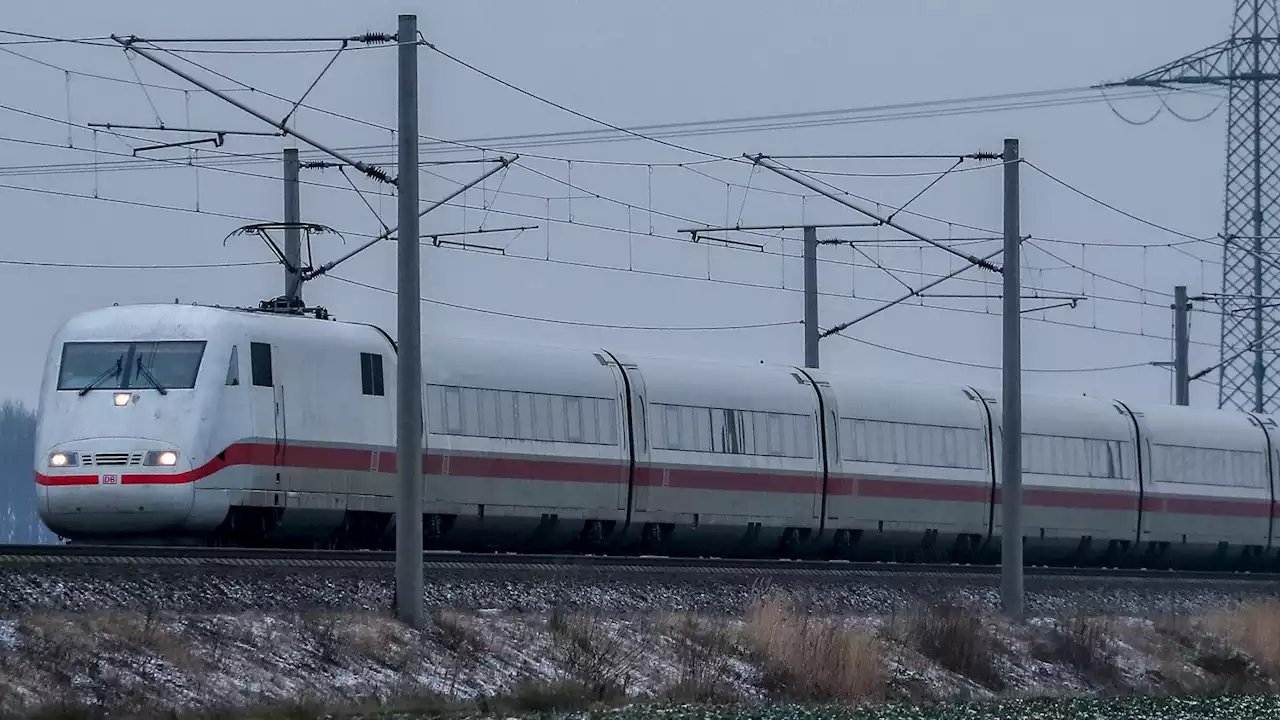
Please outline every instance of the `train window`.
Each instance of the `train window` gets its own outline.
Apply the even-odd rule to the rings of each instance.
[[[782,416],[776,413],[768,413],[766,422],[767,436],[767,446],[769,455],[780,456],[786,456],[786,447],[785,438],[783,434],[783,420]]]
[[[769,454],[768,431],[768,413],[756,412],[751,412],[751,421],[754,432],[754,454],[765,455]]]
[[[618,441],[616,417],[617,407],[612,399],[432,385],[427,385],[427,399],[431,420],[431,433],[507,439],[617,445]]]
[[[444,389],[443,397],[445,428],[448,434],[462,434],[464,430],[463,418],[461,406],[460,388],[449,387]]]
[[[690,411],[692,424],[694,432],[694,439],[695,447],[700,451],[711,452],[715,449],[712,437],[711,418],[712,412],[710,408],[691,408]]]
[[[533,393],[533,423],[534,439],[541,441],[550,441],[554,439],[551,433],[551,407],[550,396],[539,393]]]
[[[615,408],[615,403],[612,399],[599,398],[595,401],[599,426],[599,442],[607,444],[615,444],[617,436],[617,412]]]
[[[654,420],[652,432],[654,447],[659,449],[732,454],[812,458],[814,454],[814,420],[812,416],[678,405],[654,404]]]
[[[811,457],[813,453],[808,441],[811,436],[808,431],[813,424],[813,419],[809,417],[794,416],[791,423],[792,437],[791,441],[796,455],[803,457]]]
[[[729,410],[712,410],[710,414],[713,451],[723,453],[732,453],[731,447],[735,447],[736,434],[731,438],[728,424]]]
[[[1130,478],[1122,461],[1122,447],[1128,447],[1129,443],[1113,440],[1034,434],[1023,434],[1023,472],[1048,475],[1100,478]]]
[[[1267,484],[1265,456],[1262,452],[1164,445],[1152,445],[1152,476],[1156,482],[1209,485],[1259,489],[1265,488]]]
[[[841,456],[848,461],[888,463],[915,466],[949,467],[980,469],[984,466],[982,459],[983,439],[981,431],[971,428],[963,428],[849,418],[841,418],[839,436]]]
[[[482,428],[480,421],[479,392],[476,388],[460,388],[460,403],[462,419],[462,427],[464,434],[473,435],[480,435]]]
[[[655,407],[655,427],[653,433],[656,439],[661,440],[661,445],[656,446],[666,449],[681,449],[679,441],[679,415],[677,407],[665,405]]]
[[[271,346],[267,343],[251,342],[250,346],[251,352],[251,368],[252,382],[253,386],[273,387]]]
[[[205,348],[205,341],[148,341],[144,342],[70,342],[63,345],[57,388],[61,390],[80,390],[86,387],[105,390],[138,388],[151,389],[158,385],[166,389],[189,389],[194,387]]]
[[[571,442],[581,442],[583,433],[582,430],[582,412],[581,403],[577,397],[565,397],[564,403],[566,418],[566,439]]]
[[[595,444],[599,442],[600,424],[597,413],[596,398],[573,398],[580,409],[581,415],[582,433],[580,437],[581,442]]]
[[[562,396],[547,396],[550,421],[550,440],[557,442],[564,442],[568,440],[568,434],[566,422],[566,399]]]
[[[499,437],[517,439],[517,394],[509,391],[500,391],[498,395]]]
[[[233,345],[230,355],[228,368],[225,381],[225,385],[230,386],[236,386],[240,385],[239,376],[238,346]]]
[[[378,354],[360,352],[361,369],[362,395],[384,396],[385,392],[383,371],[382,356]]]
[[[537,439],[534,429],[534,405],[532,393],[517,393],[517,418],[519,431],[516,437],[520,439],[529,440]]]

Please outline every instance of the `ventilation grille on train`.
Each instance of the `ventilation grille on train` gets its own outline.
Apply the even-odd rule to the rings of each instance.
[[[119,466],[142,465],[143,453],[102,452],[95,454],[87,454],[83,455],[83,464],[87,466]]]

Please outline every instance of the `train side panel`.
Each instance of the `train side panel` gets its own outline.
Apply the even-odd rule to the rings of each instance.
[[[612,367],[591,351],[457,339],[425,338],[424,374],[428,438],[426,504],[428,540],[450,547],[534,548],[555,549],[579,543],[591,546],[603,543],[625,523],[629,476],[624,448],[626,400],[620,378]]]
[[[817,396],[809,380],[797,371],[777,367],[729,365],[631,357],[637,368],[628,374],[643,378],[645,424],[648,431],[648,464],[637,475],[631,522],[642,527],[649,547],[674,552],[741,554],[800,551],[820,529],[823,498]]]
[[[1174,406],[1156,407],[1133,407],[1143,442],[1145,482],[1143,537],[1150,562],[1161,564],[1196,565],[1233,563],[1260,553],[1269,545],[1271,526],[1271,492],[1267,458],[1268,440],[1257,418],[1241,413]]]
[[[1117,561],[1128,553],[1138,538],[1140,488],[1135,428],[1126,410],[1110,401],[1082,396],[1076,397],[1025,393],[1022,399],[1022,461],[1023,539],[1026,559],[1033,563],[1068,562],[1086,564]],[[995,529],[1003,542],[1001,496],[997,490],[997,504],[993,512]],[[1003,449],[1003,424],[996,440],[998,451]],[[1000,418],[1000,403],[993,404],[993,417]],[[997,478],[1003,478],[997,453]]]
[[[234,313],[228,327],[234,341],[217,356],[219,419],[209,435],[209,446],[222,466],[197,484],[197,491],[211,507],[223,496],[231,509],[225,522],[214,531],[231,539],[310,540],[351,533],[372,544],[386,539],[393,510],[395,361],[394,348],[382,333],[369,326],[263,314]]]
[[[826,374],[838,401],[836,464],[829,484],[826,524],[834,534],[851,533],[851,552],[860,557],[876,557],[944,559],[976,551],[987,533],[992,482],[984,412],[980,400],[960,388]]]

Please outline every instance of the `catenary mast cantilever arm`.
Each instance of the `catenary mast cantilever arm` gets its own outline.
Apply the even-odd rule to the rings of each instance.
[[[286,123],[275,120],[186,73],[134,45],[139,39],[135,37],[123,38],[114,34],[110,37],[126,49],[132,51],[195,85],[278,129],[286,135],[291,135],[340,161],[353,167],[372,178],[384,182],[395,184],[393,180],[381,169],[348,157],[342,153],[319,143],[289,127]]]
[[[997,273],[1002,272],[1000,268],[983,258],[976,257],[950,247],[936,240],[924,236],[901,226],[889,218],[885,218],[862,208],[852,202],[833,193],[797,173],[791,172],[769,161],[767,157],[761,154],[743,156],[762,166],[807,188],[873,219],[880,223],[894,228],[919,240],[964,259],[969,263]]]
[[[842,331],[870,317],[919,295],[925,291],[942,283],[978,265],[979,262],[985,262],[1002,253],[1003,247],[958,269],[953,271],[910,292],[886,303],[850,321],[835,326],[821,333],[819,337],[824,338]]]
[[[500,158],[498,165],[421,211],[417,217],[422,217],[445,204],[514,162],[519,156],[509,158]],[[396,232],[397,228],[393,227],[385,231],[366,243],[337,259],[329,262],[311,271],[305,275],[304,280],[309,280],[328,272],[341,263],[379,242],[388,238]]]

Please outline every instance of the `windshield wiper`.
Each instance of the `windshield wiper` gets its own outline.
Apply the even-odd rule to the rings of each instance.
[[[138,372],[146,377],[154,387],[162,395],[167,394],[167,390],[161,385],[150,370],[143,363],[143,357],[137,357],[137,366]]]
[[[117,357],[114,366],[110,367],[85,386],[78,391],[78,396],[84,396],[97,385],[108,377],[121,374],[122,368],[122,358]]]

